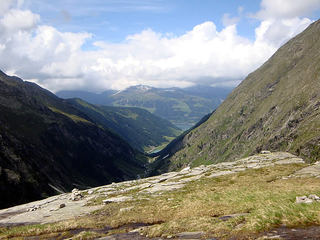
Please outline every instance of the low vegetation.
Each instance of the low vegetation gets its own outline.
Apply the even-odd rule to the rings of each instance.
[[[107,204],[103,209],[86,216],[51,224],[2,228],[0,232],[0,239],[14,238],[18,239],[29,236],[38,236],[42,238],[53,236],[58,239],[64,237],[79,237],[92,238],[106,234],[100,230],[109,227],[108,234],[129,231],[131,225],[140,224],[144,226],[140,231],[145,235],[152,237],[160,236],[165,237],[172,236],[179,232],[202,231],[206,233],[205,237],[218,237],[222,239],[228,239],[233,236],[239,239],[248,239],[257,237],[261,233],[280,226],[289,227],[315,225],[320,224],[320,203],[304,204],[295,204],[296,196],[312,194],[319,194],[320,178],[283,178],[302,168],[305,164],[292,164],[248,170],[235,174],[213,178],[205,178],[189,183],[182,189],[170,192],[164,192],[156,196],[151,197],[147,194],[137,193],[136,197],[131,201]]]
[[[53,107],[49,107],[50,110],[57,113],[61,114],[69,118],[75,122],[83,122],[92,124],[91,122],[87,120],[76,115],[64,112],[58,109]]]

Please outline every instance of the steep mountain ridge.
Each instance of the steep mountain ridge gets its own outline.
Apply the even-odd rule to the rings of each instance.
[[[0,71],[0,190],[1,194],[0,207],[4,207],[37,199],[54,194],[58,191],[67,191],[76,186],[81,188],[89,186],[95,186],[116,181],[131,179],[144,174],[146,161],[143,156],[130,147],[127,143],[115,134],[100,127],[85,114],[48,91],[32,83],[25,82],[18,78],[8,76]]]
[[[125,140],[134,148],[142,152],[167,143],[181,133],[182,131],[168,121],[157,116],[143,109],[131,107],[98,106],[90,104],[80,99],[69,99],[65,100],[74,107],[87,115],[101,126],[119,135]]]
[[[311,161],[317,161],[320,156],[320,90],[320,20],[312,24],[303,32],[284,45],[265,63],[258,69],[247,77],[227,98],[207,121],[189,133],[173,147],[166,159],[169,164],[169,169],[173,169],[187,164],[196,165],[233,160],[237,157],[244,157],[264,149],[287,151],[301,156]]]

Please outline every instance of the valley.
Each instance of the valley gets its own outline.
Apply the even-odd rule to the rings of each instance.
[[[133,148],[117,134],[99,124],[71,104],[60,99],[50,92],[34,84],[15,77],[10,77],[1,72],[0,77],[0,162],[0,187],[1,195],[0,204],[1,208],[42,198],[62,192],[70,190],[75,187],[83,188],[135,178],[139,175],[144,175],[146,170],[147,158],[144,154]]]
[[[301,239],[320,240],[320,20],[313,20],[320,12],[320,2],[307,0],[300,2],[264,0],[246,3],[203,1],[122,1],[57,1],[53,4],[49,1],[19,1],[3,0],[0,6],[0,240],[85,239],[111,240],[184,239],[233,240],[292,240]],[[198,18],[200,9],[204,18]],[[184,15],[177,14],[178,8]],[[221,18],[212,20],[217,15]]]
[[[121,91],[114,91],[110,90],[98,94],[82,91],[60,91],[55,94],[62,98],[81,98],[93,104],[108,106],[137,107],[147,110],[155,115],[167,120],[182,130],[187,130],[192,127],[205,115],[216,109],[232,90],[232,87],[224,87],[196,86],[185,88],[157,88],[141,85],[133,86]]]

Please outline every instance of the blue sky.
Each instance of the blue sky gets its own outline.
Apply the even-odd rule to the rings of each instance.
[[[123,89],[132,85],[143,84],[158,87],[185,87],[198,84],[208,84],[214,86],[235,86],[270,57],[278,48],[291,38],[302,31],[320,17],[320,0],[158,0],[0,0],[0,69],[12,75],[17,75],[27,80],[35,82],[52,91],[79,89],[100,92],[106,89]]]
[[[223,27],[223,18],[224,14],[228,14],[230,18],[239,18],[238,29],[239,34],[252,39],[254,36],[254,27],[258,26],[258,21],[252,18],[246,18],[250,13],[254,13],[259,10],[260,2],[256,0],[245,0],[241,1],[237,0],[226,1],[216,0],[132,0],[107,0],[103,1],[99,0],[86,1],[82,0],[69,0],[45,1],[33,0],[25,3],[25,7],[30,9],[34,12],[40,14],[42,23],[51,25],[62,31],[80,32],[83,31],[92,33],[93,37],[92,41],[99,40],[105,40],[111,42],[122,42],[127,36],[149,28],[157,32],[179,35],[191,30],[196,25],[208,21],[214,21],[220,31]]]

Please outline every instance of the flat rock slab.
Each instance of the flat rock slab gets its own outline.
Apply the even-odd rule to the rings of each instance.
[[[163,191],[170,191],[180,189],[183,187],[184,187],[185,184],[179,184],[169,185],[171,184],[167,185],[162,185],[158,184],[160,185],[155,185],[152,187],[148,189],[143,190],[143,192],[148,193],[155,193]]]
[[[30,203],[9,208],[8,209],[0,210],[0,220],[0,225],[5,226],[24,224],[45,223],[50,223],[68,219],[79,216],[84,215],[101,208],[103,206],[83,206],[86,204],[86,200],[74,201],[69,201],[64,198],[60,199],[59,197],[52,197],[45,200],[37,201]],[[34,206],[39,206],[38,210],[32,211],[27,211]],[[64,204],[67,206],[60,208],[60,204]],[[6,216],[3,219],[2,216]]]
[[[118,197],[108,198],[104,200],[103,201],[104,204],[106,204],[114,202],[123,202],[128,201],[133,199],[132,197],[126,196],[120,196]]]
[[[161,194],[161,192],[174,191],[182,188],[189,182],[196,181],[204,177],[210,177],[212,178],[244,171],[250,168],[259,168],[271,166],[278,164],[282,164],[305,163],[302,159],[295,156],[289,153],[281,152],[275,152],[277,153],[260,154],[252,156],[232,162],[227,162],[192,168],[188,167],[179,172],[171,172],[156,176],[143,179],[121,182],[93,188],[84,191],[80,191],[84,197],[80,200],[76,201],[69,200],[71,193],[66,193],[38,201],[21,205],[6,209],[0,210],[0,225],[24,224],[41,223],[48,223],[65,220],[87,214],[103,207],[103,203],[101,200],[101,205],[95,206],[85,206],[93,198],[104,197],[106,203],[114,203],[132,201],[135,199],[146,199],[146,194],[149,196]],[[299,176],[320,176],[320,164],[314,164],[295,173]],[[135,235],[120,235],[123,237],[133,237],[133,239],[140,239]],[[108,198],[111,194],[113,196]]]
[[[179,239],[201,239],[201,238],[204,234],[204,232],[181,232],[183,233],[179,233],[174,236],[177,237]]]
[[[275,164],[297,164],[304,163],[304,160],[300,158],[293,157],[293,158],[286,159],[280,160],[275,162]]]
[[[293,176],[300,177],[319,177],[320,175],[320,164],[318,163],[319,164],[315,164],[304,168],[294,173]]]
[[[232,171],[220,171],[218,172],[212,173],[212,174],[207,177],[209,178],[218,177],[221,176],[228,175],[236,172]]]

